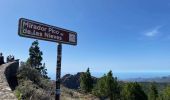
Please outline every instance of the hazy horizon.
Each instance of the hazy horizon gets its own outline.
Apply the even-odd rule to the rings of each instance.
[[[113,72],[113,77],[117,77],[119,81],[120,80],[124,80],[133,79],[140,78],[144,79],[151,78],[157,78],[168,77],[170,76],[170,72]],[[102,77],[104,74],[107,74],[107,71],[106,73],[104,72],[91,72],[91,75],[98,78]],[[67,74],[75,75],[79,72],[63,72],[61,73],[61,77],[62,77]],[[55,80],[55,74],[49,74],[49,78],[50,76],[52,80]]]

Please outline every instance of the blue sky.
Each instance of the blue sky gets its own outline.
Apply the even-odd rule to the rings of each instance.
[[[114,72],[164,72],[170,71],[170,4],[170,0],[47,0],[0,0],[0,52],[3,52],[5,56],[12,54],[17,58],[21,59],[21,61],[25,61],[28,57],[28,50],[30,46],[34,39],[19,37],[17,33],[18,29],[18,21],[21,17],[37,21],[71,30],[78,32],[78,46],[64,45],[63,44],[62,66],[62,72],[74,72],[85,71],[89,66],[92,72],[108,72],[110,69]],[[50,76],[55,73],[57,44],[55,43],[44,41],[39,41],[41,50],[43,51],[43,62],[45,62]]]

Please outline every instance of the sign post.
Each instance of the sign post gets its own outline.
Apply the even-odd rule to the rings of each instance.
[[[61,78],[60,80],[61,74],[61,66],[62,50],[62,44],[78,45],[77,44],[77,33],[72,31],[57,27],[49,25],[42,23],[27,19],[23,18],[20,18],[19,20],[18,35],[22,37],[32,38],[42,40],[54,42],[56,42],[58,43],[57,52],[57,58],[56,75],[56,93],[55,98],[56,100],[60,100],[60,92],[61,94],[60,88]]]
[[[59,43],[57,49],[58,54],[57,55],[57,61],[56,74],[56,93],[55,100],[60,100],[60,85],[61,79],[60,81],[61,73],[61,64],[62,50],[62,45],[63,44]]]

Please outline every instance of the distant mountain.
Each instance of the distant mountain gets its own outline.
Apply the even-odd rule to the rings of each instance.
[[[170,83],[170,76],[163,76],[165,77],[161,77],[149,78],[133,78],[125,80],[125,81],[134,82],[151,82],[164,83]]]

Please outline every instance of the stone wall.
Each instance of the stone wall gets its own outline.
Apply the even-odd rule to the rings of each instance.
[[[15,89],[16,85],[17,87],[17,82],[16,75],[19,65],[19,60],[15,60],[17,61],[7,63],[2,65],[0,65],[0,100],[17,100],[15,96],[16,95],[14,95],[12,90]]]

